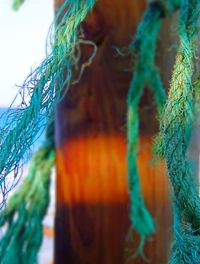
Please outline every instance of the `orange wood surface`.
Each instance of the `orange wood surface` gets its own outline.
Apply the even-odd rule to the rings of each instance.
[[[92,65],[86,69],[79,84],[72,86],[67,96],[57,109],[56,116],[57,177],[57,203],[55,227],[55,264],[113,264],[134,263],[139,264],[146,263],[140,258],[128,261],[135,245],[130,234],[128,185],[127,183],[126,146],[126,100],[129,82],[132,76],[131,71],[131,60],[128,56],[123,57],[119,56],[113,46],[125,46],[130,43],[131,39],[144,8],[144,1],[114,0],[99,0],[95,8],[83,26],[86,38],[93,40],[98,45],[98,51]],[[163,164],[154,164],[150,162],[152,157],[151,150],[152,137],[156,131],[155,112],[152,108],[145,108],[144,103],[151,103],[152,97],[146,92],[140,109],[141,122],[141,148],[138,162],[142,181],[142,187],[146,202],[156,220],[157,234],[147,241],[145,248],[146,255],[153,264],[164,264],[168,255],[170,239],[171,208],[169,204],[169,193],[166,172]],[[84,47],[84,58],[93,50]]]

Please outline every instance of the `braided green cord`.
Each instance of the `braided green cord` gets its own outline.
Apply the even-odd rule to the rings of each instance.
[[[47,210],[49,202],[49,190],[51,170],[54,163],[54,152],[51,147],[43,147],[33,157],[30,167],[29,173],[17,191],[10,200],[5,210],[0,214],[0,227],[5,227],[6,231],[0,241],[0,264],[36,264],[38,252],[42,242],[43,231],[42,222]]]
[[[180,41],[180,47],[177,56],[172,80],[172,84],[169,95],[168,101],[164,112],[163,121],[164,147],[165,156],[167,163],[168,172],[173,186],[176,200],[176,205],[185,221],[191,223],[194,227],[198,228],[200,223],[200,207],[197,186],[194,182],[194,175],[193,175],[187,158],[193,122],[194,110],[194,87],[192,83],[192,78],[194,71],[194,52],[196,43],[197,33],[196,29],[198,17],[196,11],[200,9],[197,3],[192,4],[192,1],[188,1],[184,0],[182,6],[181,11],[179,31]]]
[[[161,129],[163,134],[164,144],[164,154],[167,164],[168,173],[174,190],[174,206],[175,222],[174,226],[175,240],[172,255],[170,260],[170,264],[197,264],[200,260],[200,238],[198,230],[200,227],[200,200],[198,194],[197,186],[188,158],[188,152],[194,116],[195,94],[195,88],[193,84],[194,67],[194,63],[197,35],[197,25],[199,14],[199,2],[196,0],[183,0],[181,6],[179,27],[180,47],[176,59],[176,63],[174,69],[171,87],[168,100],[165,108],[163,112]]]
[[[97,0],[66,0],[59,11],[54,22],[56,24],[55,33],[52,29],[49,36],[52,50],[47,57],[35,71],[28,76],[19,92],[22,99],[22,104],[17,110],[9,109],[4,118],[5,121],[3,127],[0,128],[0,187],[3,199],[0,203],[1,207],[5,201],[7,192],[14,186],[8,187],[6,183],[7,174],[14,172],[14,178],[17,178],[19,168],[24,158],[27,158],[27,154],[35,140],[39,137],[43,130],[47,125],[48,121],[52,116],[55,108],[67,91],[69,86],[73,82],[72,69],[77,62],[75,57],[79,36],[79,27],[81,23],[86,17],[94,5]]]

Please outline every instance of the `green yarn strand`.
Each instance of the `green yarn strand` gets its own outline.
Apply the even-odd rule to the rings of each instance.
[[[192,78],[194,73],[194,57],[195,43],[197,36],[196,26],[198,17],[196,12],[199,12],[199,5],[190,3],[193,1],[183,1],[181,11],[179,31],[180,41],[180,47],[177,56],[172,80],[172,84],[169,95],[168,101],[164,112],[163,121],[163,129],[165,153],[169,175],[173,186],[176,199],[176,205],[179,209],[182,216],[185,221],[189,222],[198,228],[200,223],[200,207],[198,193],[193,175],[187,158],[191,136],[192,127],[194,119],[194,87]]]
[[[69,86],[75,78],[72,73],[72,69],[77,63],[76,52],[79,47],[80,24],[84,20],[95,4],[95,0],[66,0],[59,11],[55,20],[55,31],[51,30],[49,37],[52,50],[38,68],[27,77],[18,94],[21,98],[22,104],[17,110],[9,109],[3,118],[5,123],[0,129],[0,186],[3,199],[0,203],[1,207],[4,204],[7,192],[14,186],[6,185],[7,175],[12,172],[14,176],[14,182],[19,174],[19,168],[27,157],[31,147],[34,142],[40,135],[53,115],[56,106],[67,91]]]
[[[49,192],[50,178],[52,167],[54,164],[54,151],[49,147],[43,147],[33,157],[30,167],[29,173],[15,194],[11,197],[5,210],[0,215],[0,227],[5,227],[6,229],[0,241],[0,264],[7,264],[14,263],[17,264],[36,264],[38,252],[42,242],[43,231],[42,222],[47,210],[49,202]]]
[[[128,136],[127,134],[128,142],[127,158],[128,160],[128,177],[131,203],[130,208],[130,216],[133,229],[140,235],[141,241],[138,250],[135,255],[139,253],[143,256],[143,248],[146,237],[154,233],[155,231],[155,226],[152,218],[146,207],[142,196],[137,165],[139,146],[139,117],[138,113],[139,103],[143,93],[145,85],[147,86],[152,90],[156,103],[159,116],[161,114],[166,101],[166,94],[160,75],[159,70],[155,64],[155,56],[157,40],[161,24],[161,21],[164,16],[170,15],[179,8],[180,1],[152,1],[145,13],[137,29],[136,35],[133,42],[130,47],[132,53],[135,60],[134,71],[134,77],[131,82],[128,97],[128,109],[127,120]]]
[[[173,186],[174,196],[174,213],[175,217],[174,230],[175,240],[169,264],[195,264],[199,263],[200,257],[200,238],[199,234],[200,222],[200,200],[198,193],[196,181],[188,159],[188,153],[191,137],[191,133],[194,120],[195,92],[196,86],[193,85],[195,52],[197,42],[197,26],[200,8],[199,2],[195,1],[183,0],[181,5],[180,14],[179,30],[180,46],[177,55],[173,74],[171,87],[167,103],[162,116],[161,128],[163,136],[164,151],[164,156],[166,160],[169,177]]]
[[[156,74],[156,78],[151,74],[157,70],[154,62],[156,43],[158,34],[160,27],[160,10],[152,5],[151,4],[145,13],[141,22],[138,27],[135,39],[130,47],[131,51],[135,57],[134,76],[133,80],[131,82],[128,97],[128,114],[127,118],[128,138],[128,152],[127,156],[128,160],[128,176],[130,195],[130,217],[133,229],[140,235],[141,241],[137,253],[143,254],[143,248],[146,237],[155,232],[155,229],[153,220],[145,205],[144,201],[142,197],[137,165],[139,142],[139,125],[138,106],[144,89],[144,85],[153,77],[155,81],[150,81],[156,85],[151,87],[156,91],[156,99],[159,105],[164,103],[160,103],[165,100],[165,94],[164,89],[160,80],[159,73]],[[152,71],[148,72],[150,68]]]

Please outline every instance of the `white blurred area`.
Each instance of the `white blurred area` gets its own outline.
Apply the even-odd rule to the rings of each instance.
[[[26,0],[20,10],[16,12],[12,10],[12,0],[0,0],[0,39],[1,37],[0,46],[0,111],[10,106],[18,90],[17,85],[21,85],[29,73],[45,58],[46,52],[46,39],[48,31],[53,19],[54,14],[53,7],[53,0]],[[53,222],[55,206],[54,208],[55,201],[54,196],[54,182],[55,174],[54,172],[52,177],[51,198],[51,202],[47,216],[44,220],[44,238],[42,247],[40,252],[39,259],[39,264],[47,264],[52,263],[53,255]],[[13,106],[17,106],[20,102],[16,101]],[[24,176],[26,173],[27,168],[24,169]]]
[[[25,78],[30,72],[31,68],[35,68],[45,56],[46,50],[46,38],[48,31],[53,19],[53,0],[26,0],[20,10],[16,12],[12,10],[12,0],[0,0],[0,39],[1,37],[0,46],[0,107],[7,107],[12,101],[14,96],[18,90],[16,86],[22,84]]]

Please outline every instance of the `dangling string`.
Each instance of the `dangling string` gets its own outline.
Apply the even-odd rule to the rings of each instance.
[[[139,253],[143,256],[143,248],[146,237],[154,233],[155,229],[153,220],[145,205],[141,192],[141,188],[139,179],[137,163],[139,147],[139,120],[138,111],[139,103],[143,93],[145,85],[149,86],[154,95],[159,114],[160,114],[166,99],[165,90],[161,80],[159,71],[155,63],[155,53],[158,34],[161,24],[161,20],[163,16],[169,15],[179,7],[177,3],[169,6],[165,5],[158,1],[150,1],[149,6],[144,15],[137,29],[136,35],[133,42],[130,47],[130,49],[135,61],[134,70],[134,76],[131,82],[128,97],[128,115],[127,119],[128,135],[128,151],[127,155],[128,161],[128,175],[130,195],[130,216],[133,229],[139,234],[141,239],[139,247],[134,257]]]
[[[78,39],[78,30],[79,26],[94,5],[95,1],[91,0],[83,1],[78,0],[74,1],[67,0],[61,7],[55,20],[56,25],[56,32],[50,35],[50,41],[54,37],[53,48],[52,52],[47,58],[26,80],[20,92],[23,100],[21,106],[16,110],[9,109],[3,118],[5,119],[4,126],[0,131],[2,137],[0,153],[1,186],[2,192],[7,191],[5,183],[8,173],[14,170],[15,176],[17,176],[19,163],[34,141],[39,135],[43,128],[49,123],[46,136],[46,140],[43,146],[36,153],[32,159],[28,175],[24,180],[22,184],[17,191],[11,198],[7,206],[0,214],[0,226],[3,233],[0,242],[0,263],[5,264],[15,263],[16,264],[36,264],[39,250],[41,245],[43,232],[42,223],[44,217],[49,203],[49,190],[51,170],[54,164],[53,121],[54,109],[56,105],[61,99],[63,95],[63,88],[67,88],[73,79],[72,72],[73,63],[77,63],[77,59],[75,56],[77,42],[81,42],[81,44],[93,45],[92,42]],[[96,45],[93,54],[80,70],[79,79],[85,67],[89,65],[96,52]],[[26,96],[30,97],[30,101],[27,103]]]
[[[75,59],[76,49],[79,44],[79,30],[81,22],[84,20],[95,4],[95,0],[67,0],[61,7],[55,19],[55,30],[51,30],[49,38],[52,48],[52,50],[38,68],[28,76],[19,92],[22,101],[21,106],[15,110],[9,109],[6,113],[3,118],[5,120],[3,125],[0,129],[0,187],[3,199],[0,203],[1,207],[4,204],[7,192],[14,186],[7,185],[7,175],[12,172],[16,180],[19,169],[24,158],[27,158],[27,154],[34,142],[40,135],[53,115],[55,107],[67,91],[69,86],[73,82],[72,69],[77,60]]]

